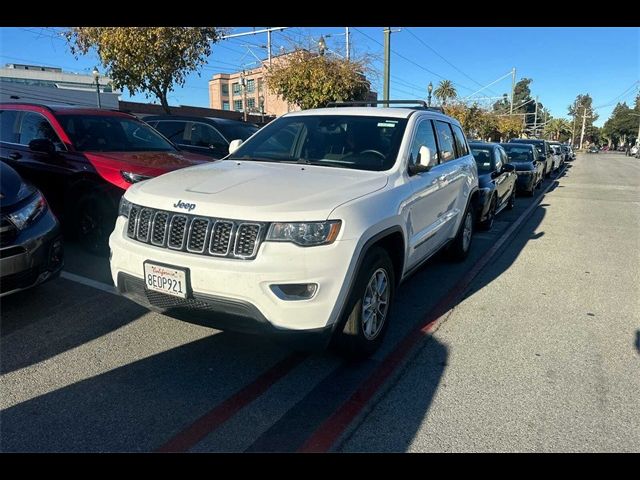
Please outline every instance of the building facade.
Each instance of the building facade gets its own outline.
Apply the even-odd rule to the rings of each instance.
[[[291,111],[301,110],[298,105],[286,101],[277,95],[270,93],[266,87],[265,77],[268,64],[265,60],[260,67],[242,72],[214,74],[209,83],[209,108],[242,112],[246,109],[248,113],[263,114],[277,117]],[[286,61],[288,54],[272,57],[272,62]],[[377,100],[377,92],[369,92],[368,100]]]
[[[121,92],[113,89],[109,78],[100,76],[96,79],[92,74],[79,74],[63,71],[62,68],[21,64],[6,64],[0,71],[0,102],[28,102],[48,104],[63,104],[92,107],[98,107],[98,94],[101,107],[117,109]]]

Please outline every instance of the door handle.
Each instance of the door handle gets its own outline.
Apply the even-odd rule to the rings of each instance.
[[[23,156],[19,153],[17,152],[13,152],[9,154],[9,158],[15,160],[17,160],[21,158]]]
[[[438,177],[438,180],[442,182],[443,182],[447,180],[447,176],[446,175],[442,175]]]

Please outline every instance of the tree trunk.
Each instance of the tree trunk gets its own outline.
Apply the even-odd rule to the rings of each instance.
[[[166,94],[162,95],[159,95],[158,97],[164,110],[167,115],[171,115],[171,113],[168,102],[166,96]]]

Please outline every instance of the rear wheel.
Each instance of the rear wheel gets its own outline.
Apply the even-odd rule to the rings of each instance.
[[[364,358],[370,355],[378,349],[388,328],[390,307],[393,299],[395,282],[393,263],[385,249],[375,246],[366,256],[359,271],[347,304],[347,317],[342,320],[343,326],[335,334],[333,345],[343,355],[353,358]]]
[[[496,212],[497,204],[496,197],[494,196],[492,197],[487,217],[481,222],[480,222],[479,226],[481,230],[487,231],[491,230],[493,225]]]
[[[465,215],[457,233],[452,242],[450,243],[448,251],[449,258],[454,261],[463,261],[468,255],[472,239],[474,222],[474,215],[470,204],[465,212]]]

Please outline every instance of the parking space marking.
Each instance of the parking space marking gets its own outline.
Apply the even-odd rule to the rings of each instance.
[[[458,302],[462,300],[470,284],[491,259],[501,251],[502,246],[528,218],[541,202],[544,196],[565,171],[566,165],[549,183],[527,208],[500,237],[496,242],[472,267],[468,272],[437,304],[425,317],[421,325],[409,332],[393,351],[382,361],[380,365],[331,416],[327,418],[305,442],[297,452],[328,452],[342,436],[355,419],[365,408],[401,365],[405,365],[417,345],[423,338],[431,336],[453,311]]]
[[[305,354],[295,353],[288,356],[230,397],[199,418],[160,447],[155,451],[164,453],[175,452],[185,452],[195,445],[249,404],[258,398],[280,379],[285,376],[309,356]]]
[[[87,286],[115,295],[119,296],[120,294],[114,286],[101,282],[96,281],[89,278],[71,273],[66,271],[61,271],[60,277]]]

